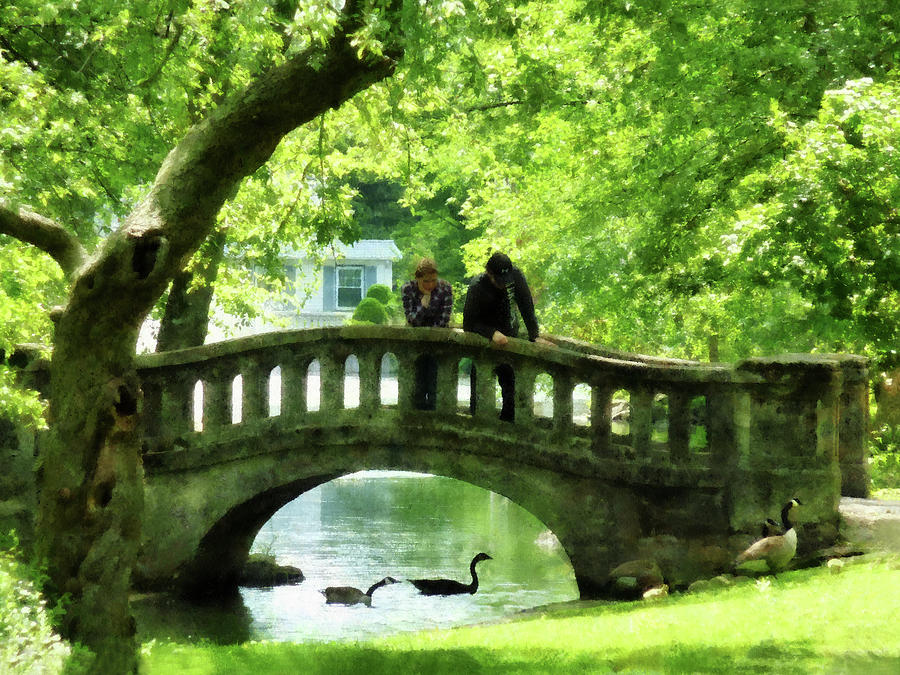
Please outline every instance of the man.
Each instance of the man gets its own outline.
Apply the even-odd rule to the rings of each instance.
[[[425,326],[448,327],[453,301],[451,284],[439,278],[435,260],[425,257],[418,262],[415,272],[415,278],[405,283],[401,289],[401,297],[408,325],[413,326]],[[437,360],[431,355],[426,354],[419,357],[416,363],[416,378],[414,399],[417,409],[434,410],[436,406],[437,376]]]
[[[483,336],[499,347],[506,346],[509,337],[518,337],[520,313],[528,332],[528,339],[533,342],[539,339],[539,330],[530,289],[522,272],[512,264],[508,256],[500,252],[494,252],[488,260],[484,272],[471,283],[466,296],[463,317],[463,329]],[[495,368],[502,394],[502,405],[500,420],[513,421],[515,408],[514,403],[515,380],[513,368],[505,363]],[[474,415],[476,401],[476,373],[473,367],[470,378],[470,409]]]

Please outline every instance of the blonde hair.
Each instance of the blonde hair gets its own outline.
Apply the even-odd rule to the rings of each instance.
[[[420,278],[430,274],[438,274],[436,263],[432,258],[424,257],[418,261],[415,271],[415,277]]]

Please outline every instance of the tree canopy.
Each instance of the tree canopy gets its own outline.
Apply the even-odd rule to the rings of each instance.
[[[282,246],[320,251],[335,237],[351,240],[369,227],[396,237],[408,259],[429,253],[454,283],[481,269],[489,249],[503,249],[527,272],[545,329],[625,349],[682,356],[733,358],[772,351],[855,351],[894,368],[898,325],[898,174],[900,19],[892,0],[711,0],[702,4],[685,0],[434,0],[20,0],[0,7],[0,347],[6,353],[19,341],[53,345],[48,440],[42,444],[41,542],[57,592],[74,594],[68,632],[105,654],[113,671],[127,666],[127,589],[140,523],[140,446],[135,419],[141,394],[132,358],[140,324],[153,310],[185,325],[193,302],[205,322],[212,289],[219,307],[238,313],[256,312],[257,298],[247,292],[249,271],[264,269],[277,284]],[[171,346],[198,339],[202,324],[173,335]],[[0,370],[0,395],[13,397],[6,368]],[[98,603],[97,585],[109,593]]]

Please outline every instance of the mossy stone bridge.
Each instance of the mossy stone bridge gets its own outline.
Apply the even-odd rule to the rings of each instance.
[[[801,541],[827,543],[835,538],[843,476],[845,492],[866,491],[862,459],[867,420],[865,361],[859,357],[795,355],[722,364],[660,359],[608,351],[572,340],[552,338],[553,346],[514,340],[505,348],[493,347],[480,337],[452,329],[356,326],[270,333],[195,348],[137,357],[143,388],[144,459],[146,483],[144,539],[135,581],[144,588],[176,584],[191,589],[235,583],[257,532],[279,508],[302,493],[332,479],[359,470],[407,470],[453,477],[504,495],[536,516],[554,532],[569,556],[583,597],[602,593],[612,568],[625,561],[654,555],[671,581],[688,580],[723,564],[740,542],[794,494],[805,502]],[[494,377],[478,377],[475,413],[458,397],[468,363],[481,374],[507,363],[515,372],[515,421],[499,421]],[[417,410],[414,404],[416,360],[424,354],[437,359],[437,409]]]

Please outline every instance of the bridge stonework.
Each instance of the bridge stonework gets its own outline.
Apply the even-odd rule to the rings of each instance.
[[[793,355],[722,364],[660,359],[611,351],[556,337],[555,347],[514,340],[505,348],[492,347],[482,338],[453,329],[354,326],[271,333],[179,351],[137,357],[144,390],[145,537],[134,581],[146,589],[176,585],[191,591],[235,583],[256,533],[275,511],[301,493],[341,475],[367,469],[420,471],[456,478],[504,495],[536,516],[555,533],[570,558],[582,597],[603,594],[612,568],[631,559],[653,557],[675,586],[718,571],[787,499],[798,495],[804,503],[800,547],[810,549],[835,541],[843,474],[844,490],[865,490],[864,447],[867,424],[866,360],[848,355]],[[478,404],[473,415],[457,398],[460,364],[467,358],[481,374],[508,363],[516,373],[516,413],[514,423],[497,420],[494,377],[478,377]],[[413,395],[416,359],[427,353],[438,361],[438,391],[435,411],[416,410]],[[382,362],[387,353],[396,358],[397,401],[382,401]],[[352,354],[358,363],[359,400],[345,406],[345,367]],[[547,378],[552,382],[552,412],[547,418],[535,413],[535,393]],[[589,415],[577,417],[572,403],[574,391],[590,392]],[[307,392],[315,361],[320,382],[318,407]],[[202,410],[194,410],[196,383],[202,383]],[[269,390],[280,380],[278,395]]]

